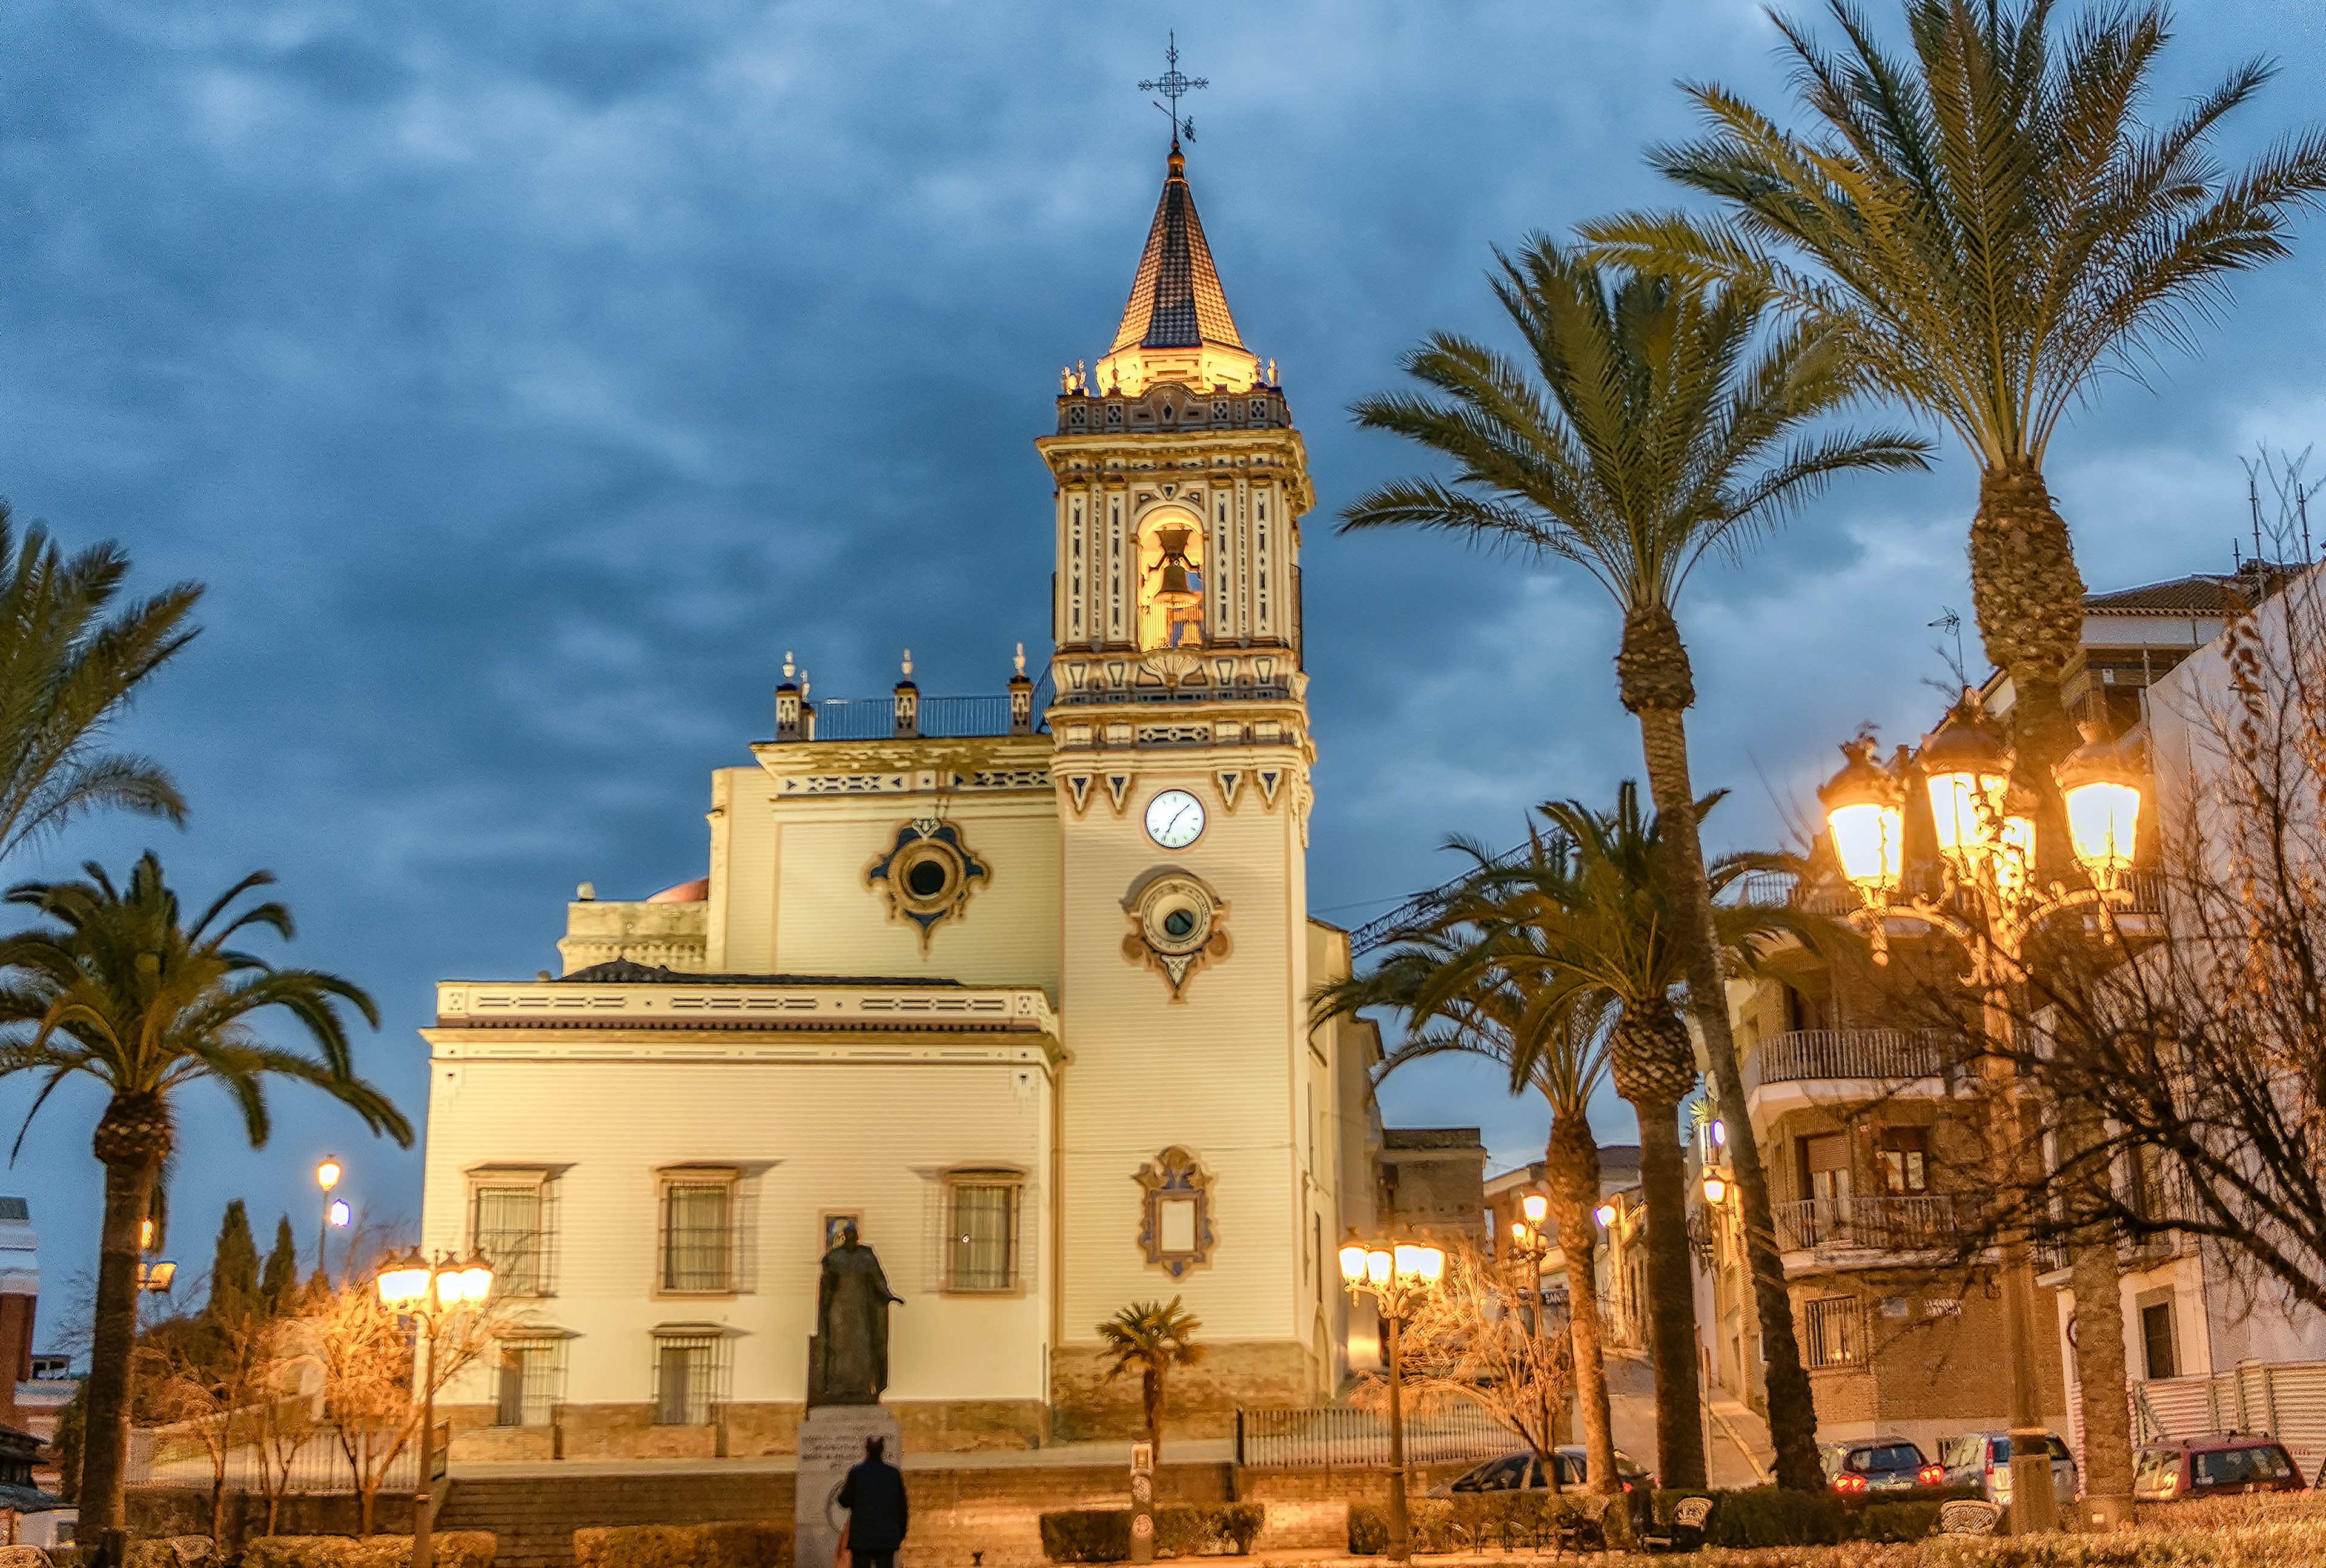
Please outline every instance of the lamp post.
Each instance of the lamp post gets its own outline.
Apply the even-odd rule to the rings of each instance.
[[[433,1404],[438,1336],[445,1321],[456,1312],[479,1310],[489,1295],[494,1283],[492,1267],[481,1255],[463,1263],[442,1255],[433,1263],[416,1249],[382,1269],[376,1283],[382,1301],[390,1311],[417,1319],[426,1337],[426,1346],[422,1385],[423,1415],[414,1507],[414,1536],[409,1568],[433,1568],[433,1515],[435,1509]]]
[[[2024,942],[2039,924],[2063,912],[2094,908],[2107,940],[2115,941],[2113,909],[2130,901],[2121,879],[2130,867],[2141,800],[2140,776],[2117,746],[2087,727],[2086,745],[2054,770],[2065,803],[2071,848],[2092,886],[2076,889],[2036,881],[2036,832],[2029,803],[2012,789],[2013,756],[1968,691],[1947,724],[1925,739],[1918,761],[1926,784],[1944,877],[1943,899],[1913,896],[1902,913],[1959,942],[1972,961],[1964,980],[1981,997],[1988,1133],[1997,1164],[2024,1162],[2026,1084],[2012,1055],[2011,988],[2025,980]],[[1874,760],[1870,738],[1845,745],[1846,765],[1819,792],[1836,855],[1870,925],[1876,963],[1887,961],[1886,923],[1903,880],[1903,814],[1907,781]],[[2057,1528],[2058,1514],[2036,1369],[2033,1269],[2024,1229],[2014,1225],[2000,1236],[2006,1330],[2012,1376],[2013,1529],[2017,1534]]]
[[[1550,1247],[1543,1227],[1549,1211],[1546,1195],[1530,1192],[1521,1197],[1522,1220],[1513,1220],[1511,1227],[1512,1253],[1529,1306],[1529,1334],[1537,1342],[1538,1372],[1548,1369],[1549,1359],[1542,1350],[1544,1310],[1541,1269]],[[1543,1460],[1549,1461],[1555,1434],[1549,1400],[1549,1378],[1538,1375],[1542,1405]],[[1555,1490],[1558,1483],[1555,1470],[1549,1479]]]
[[[318,1274],[329,1285],[327,1248],[333,1206],[331,1195],[343,1173],[342,1167],[335,1155],[326,1155],[316,1168],[315,1177],[322,1196],[321,1218],[319,1224]]]
[[[1403,1443],[1400,1329],[1426,1294],[1434,1290],[1444,1273],[1445,1255],[1441,1248],[1422,1242],[1360,1241],[1352,1229],[1338,1255],[1343,1277],[1353,1300],[1361,1291],[1374,1297],[1384,1328],[1389,1397],[1390,1499],[1389,1504],[1389,1555],[1393,1562],[1407,1563],[1411,1555]]]

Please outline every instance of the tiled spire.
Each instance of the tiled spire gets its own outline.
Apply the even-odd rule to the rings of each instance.
[[[1156,378],[1177,380],[1205,390],[1218,383],[1248,388],[1255,378],[1256,365],[1242,344],[1226,302],[1186,176],[1186,158],[1176,141],[1168,156],[1167,175],[1130,292],[1108,356],[1101,361],[1101,386],[1133,393]]]
[[[1184,154],[1175,142],[1169,154],[1167,176],[1130,293],[1111,349],[1130,347],[1193,348],[1206,344],[1242,348],[1186,178]]]

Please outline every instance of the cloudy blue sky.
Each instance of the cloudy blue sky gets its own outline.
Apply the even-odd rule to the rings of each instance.
[[[424,1084],[420,1025],[438,977],[528,975],[547,964],[574,883],[631,897],[702,872],[707,774],[768,733],[780,659],[797,649],[828,695],[883,691],[907,644],[929,692],[999,691],[1013,643],[1046,647],[1049,501],[1037,457],[1060,363],[1104,351],[1160,178],[1162,120],[1137,90],[1175,24],[1200,94],[1190,173],[1245,339],[1280,366],[1319,483],[1304,564],[1320,763],[1311,883],[1319,913],[1354,924],[1441,874],[1445,834],[1512,838],[1531,801],[1605,794],[1639,768],[1634,734],[1611,695],[1612,618],[1587,583],[1414,539],[1335,537],[1330,515],[1409,455],[1348,425],[1345,404],[1391,380],[1396,355],[1431,328],[1495,330],[1481,274],[1492,246],[1661,195],[1638,154],[1688,125],[1675,79],[1712,75],[1772,102],[1782,88],[1768,20],[1745,0],[1285,0],[1267,6],[670,0],[145,5],[32,0],[0,14],[0,494],[70,540],[122,539],[147,584],[203,579],[207,633],[135,711],[128,738],[175,768],[195,809],[190,830],[101,821],[5,870],[23,877],[156,846],[190,892],[271,867],[303,922],[294,957],[358,977],[386,1012],[366,1069],[415,1107]],[[1770,843],[1861,719],[1903,733],[1929,717],[1934,617],[1967,604],[1961,545],[1974,481],[1953,461],[1932,475],[1841,489],[1741,570],[1705,573],[1685,608],[1698,673],[1700,780],[1734,786],[1717,836]],[[2326,423],[2326,254],[2312,237],[2298,260],[2247,282],[2201,355],[2107,391],[2056,444],[2052,474],[2096,587],[2224,567],[2243,516],[2240,453],[2313,441]],[[188,1108],[177,1252],[197,1258],[226,1197],[313,1223],[306,1171],[327,1148],[349,1157],[353,1194],[377,1217],[416,1211],[416,1164],[313,1098],[284,1094],[274,1143],[252,1155],[220,1101]],[[2324,52],[2312,5],[2212,0],[2187,6],[2163,91],[2187,95],[2254,52],[2288,68],[2231,144],[2250,148],[2295,125]],[[56,1288],[94,1255],[93,1097],[63,1095],[47,1109],[6,1183],[33,1198]],[[1393,1118],[1483,1125],[1501,1157],[1540,1147],[1540,1115],[1451,1067],[1392,1086]]]

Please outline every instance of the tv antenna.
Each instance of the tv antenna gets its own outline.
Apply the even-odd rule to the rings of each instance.
[[[1166,72],[1160,78],[1141,81],[1138,85],[1140,90],[1160,94],[1168,100],[1168,107],[1158,102],[1153,106],[1166,114],[1172,125],[1173,146],[1176,151],[1182,137],[1191,144],[1196,138],[1191,118],[1182,116],[1179,112],[1179,100],[1189,93],[1208,88],[1208,79],[1186,78],[1178,69],[1180,56],[1176,45],[1176,29],[1168,35]]]

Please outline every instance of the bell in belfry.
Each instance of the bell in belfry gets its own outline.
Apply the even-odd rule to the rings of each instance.
[[[1176,610],[1201,602],[1200,580],[1195,575],[1185,551],[1192,531],[1183,527],[1162,529],[1157,536],[1164,552],[1158,566],[1161,580],[1155,600]]]

